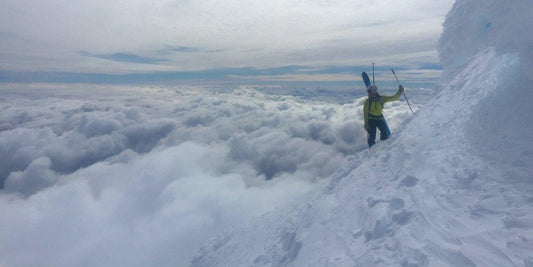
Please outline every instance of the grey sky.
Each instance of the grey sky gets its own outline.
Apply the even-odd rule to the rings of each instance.
[[[57,72],[107,74],[119,74],[197,71],[251,67],[260,69],[299,65],[315,67],[334,66],[354,66],[367,65],[372,62],[384,65],[399,65],[416,68],[421,65],[438,62],[435,47],[441,32],[445,14],[451,7],[453,0],[418,0],[402,1],[380,0],[371,1],[351,0],[248,0],[180,0],[108,0],[34,1],[0,0],[0,72]]]

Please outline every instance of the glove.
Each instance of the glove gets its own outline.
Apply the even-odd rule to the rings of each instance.
[[[404,87],[401,85],[399,85],[399,92],[402,93],[404,92]]]

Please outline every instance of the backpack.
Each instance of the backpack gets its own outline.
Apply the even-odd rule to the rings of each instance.
[[[380,116],[382,115],[383,105],[384,104],[382,99],[381,96],[377,95],[379,96],[375,98],[369,98],[369,110],[368,114],[372,116]]]

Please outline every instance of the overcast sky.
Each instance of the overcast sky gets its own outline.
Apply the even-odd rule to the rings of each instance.
[[[53,72],[104,75],[193,71],[198,75],[213,75],[212,70],[222,71],[224,76],[244,77],[248,75],[258,76],[254,71],[268,69],[266,76],[286,79],[313,80],[352,79],[345,75],[347,69],[335,70],[330,67],[369,66],[373,62],[381,66],[397,66],[420,70],[426,75],[434,75],[438,61],[435,49],[447,11],[451,8],[454,0],[418,0],[402,1],[380,0],[369,1],[355,0],[178,0],[76,0],[66,1],[60,0],[38,1],[0,0],[0,79],[8,80],[9,75],[32,72],[47,73]],[[300,66],[297,68],[282,68],[288,66]],[[330,71],[320,72],[327,66]]]

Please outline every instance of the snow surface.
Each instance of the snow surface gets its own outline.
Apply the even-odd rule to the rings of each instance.
[[[532,27],[533,1],[462,0],[457,2],[448,15],[439,47],[441,61],[445,69],[436,95],[426,103],[427,90],[406,89],[417,114],[413,118],[404,100],[390,103],[385,111],[393,136],[367,150],[362,123],[362,97],[350,103],[278,94],[265,94],[268,90],[246,85],[230,91],[195,88],[89,85],[2,84],[0,88],[0,181],[4,184],[0,194],[0,266],[409,266],[533,266],[533,107],[528,103],[532,97],[532,37],[527,34]]]
[[[463,0],[456,3],[448,15],[439,47],[441,61],[445,67],[439,94],[419,111],[391,141],[379,144],[368,151],[357,153],[355,159],[345,168],[337,172],[325,186],[314,191],[294,206],[270,212],[244,228],[231,231],[214,239],[199,252],[192,262],[193,266],[533,266],[533,125],[531,61],[531,37],[533,1],[487,1]]]

